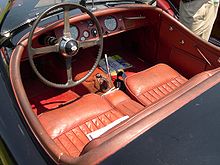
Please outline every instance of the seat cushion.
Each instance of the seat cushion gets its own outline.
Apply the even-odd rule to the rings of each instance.
[[[121,113],[124,115],[132,116],[141,111],[142,109],[143,111],[144,106],[143,106],[137,102],[131,99],[130,97],[120,90],[116,90],[104,96],[107,101]]]
[[[132,95],[145,106],[148,106],[164,97],[182,85],[188,80],[176,71],[167,65],[165,64],[158,64],[146,70],[145,70],[129,76],[125,79],[125,83],[127,88],[131,95]]]
[[[142,110],[144,107],[138,103],[130,99],[127,95],[120,91],[117,91],[105,96],[101,96],[94,94],[89,94],[84,96],[78,100],[70,104],[55,110],[43,113],[39,115],[39,119],[41,123],[44,127],[50,136],[61,149],[68,154],[74,157],[79,156],[84,147],[89,141],[86,135],[97,130],[102,128],[119,119],[125,116],[130,116]],[[119,109],[116,108],[119,107]]]

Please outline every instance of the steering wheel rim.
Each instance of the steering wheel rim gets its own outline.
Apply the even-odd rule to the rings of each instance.
[[[28,55],[30,64],[35,73],[42,82],[51,87],[60,88],[70,88],[80,84],[81,83],[87,79],[95,70],[101,58],[103,50],[103,35],[101,29],[101,27],[98,20],[89,10],[82,6],[78,4],[72,3],[62,3],[53,6],[44,11],[36,20],[33,25],[28,38]],[[32,40],[34,33],[35,30],[40,21],[50,12],[58,8],[63,8],[64,10],[64,29],[63,36],[60,41],[56,44],[51,46],[47,46],[42,48],[33,48],[32,45]],[[64,85],[64,83],[55,83],[48,80],[43,76],[41,74],[38,70],[35,64],[33,59],[35,54],[39,54],[50,53],[53,52],[58,52],[65,56],[66,60],[67,81]],[[76,40],[71,37],[70,29],[69,16],[69,11],[72,9],[77,9],[77,8],[84,12],[88,14],[94,23],[96,27],[98,36],[98,39],[93,40],[89,41],[80,41]],[[92,67],[87,73],[85,76],[80,79],[76,81],[73,81],[72,74],[72,64],[71,66],[72,57],[77,54],[78,50],[81,48],[86,48],[91,47],[96,45],[100,46],[99,47],[99,48],[95,62]],[[65,52],[66,48],[67,47],[62,47],[64,44],[60,42],[66,42],[66,46],[70,41],[70,39],[72,43],[70,45],[74,42],[74,44],[76,44],[74,48],[73,47],[69,50],[76,52],[71,52],[71,54],[70,55]],[[77,50],[74,49],[77,46]]]

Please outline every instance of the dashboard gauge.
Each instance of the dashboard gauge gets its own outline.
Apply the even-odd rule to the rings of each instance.
[[[80,40],[83,41],[87,40],[86,39],[83,35]]]
[[[107,29],[111,31],[115,30],[117,27],[117,22],[115,18],[111,16],[107,17],[104,21],[104,24]]]
[[[86,39],[87,38],[89,37],[89,33],[86,29],[83,33],[83,35]]]
[[[76,26],[71,26],[70,29],[70,31],[72,38],[76,40],[78,38],[79,32]]]

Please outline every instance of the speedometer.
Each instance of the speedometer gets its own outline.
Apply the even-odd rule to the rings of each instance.
[[[70,31],[72,38],[76,40],[78,38],[79,32],[76,26],[71,26],[70,29]]]
[[[110,16],[108,17],[104,20],[104,24],[107,29],[111,31],[115,30],[117,27],[117,21],[114,17]]]

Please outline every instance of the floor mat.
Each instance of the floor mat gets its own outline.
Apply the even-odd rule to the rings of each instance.
[[[118,52],[109,53],[108,56],[113,56],[117,55],[121,57],[125,62],[131,65],[131,66],[124,70],[124,71],[126,74],[128,76],[141,71],[146,69],[150,67],[145,63],[143,59],[140,58],[132,52],[128,51],[116,51]]]
[[[80,97],[75,91],[74,89],[61,89],[51,88],[45,85],[40,81],[37,79],[30,79],[25,81],[27,82],[24,84],[25,90],[26,88],[27,95],[31,104],[33,110],[37,115],[43,112],[54,109],[61,105],[66,103],[71,100],[74,100]]]

